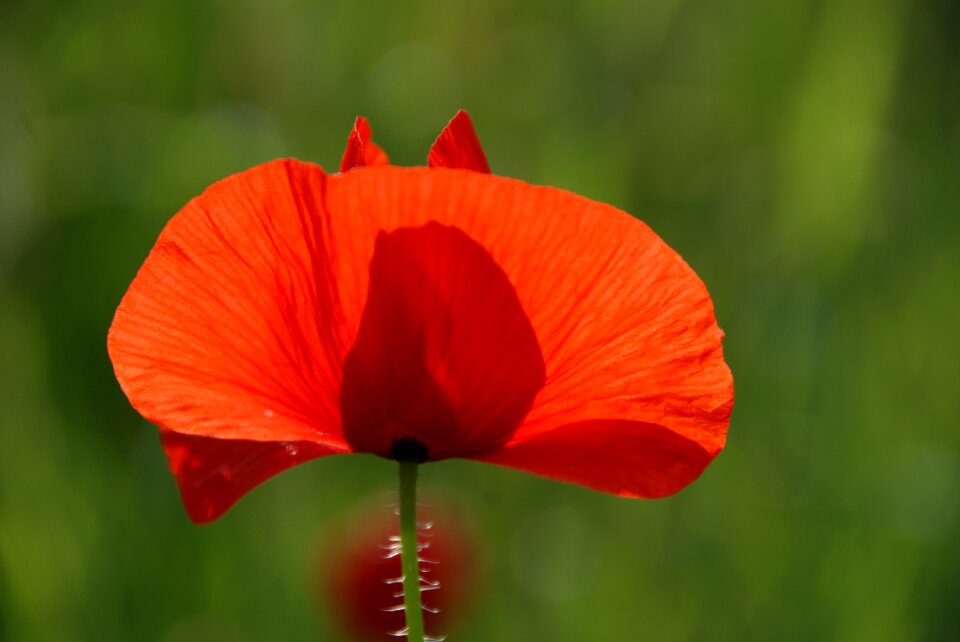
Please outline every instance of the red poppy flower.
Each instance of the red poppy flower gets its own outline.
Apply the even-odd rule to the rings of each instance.
[[[460,112],[437,139],[428,157],[429,168],[394,168],[372,140],[366,120],[357,119],[339,174],[328,174],[315,165],[291,159],[269,162],[219,181],[185,206],[167,225],[119,306],[107,339],[117,378],[134,407],[157,426],[189,516],[197,522],[213,521],[255,485],[287,467],[324,455],[360,452],[422,461],[461,457],[499,464],[625,496],[662,498],[692,482],[724,446],[733,397],[732,378],[722,356],[720,331],[707,290],[690,267],[643,223],[612,207],[560,190],[491,175],[467,113]]]

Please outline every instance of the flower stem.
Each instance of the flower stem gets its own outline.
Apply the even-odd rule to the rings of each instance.
[[[404,604],[408,642],[424,642],[424,630],[420,583],[418,540],[416,487],[418,466],[416,462],[399,461],[400,492],[399,494],[400,518],[401,557],[403,580]]]

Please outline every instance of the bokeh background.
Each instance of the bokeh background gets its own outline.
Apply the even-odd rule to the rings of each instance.
[[[238,0],[3,0],[0,20],[0,640],[20,641],[194,641],[339,640],[329,607],[312,589],[314,566],[338,551],[323,550],[327,529],[358,502],[384,493],[393,484],[394,465],[367,456],[316,460],[269,481],[214,525],[196,528],[184,516],[153,430],[130,408],[112,376],[104,342],[112,312],[166,220],[209,182],[277,156],[297,156],[335,170],[355,114],[369,116],[378,139],[398,164],[422,164],[431,141],[459,106],[470,110],[495,172],[564,188],[619,206],[643,218],[693,265],[712,291],[738,390],[728,447],[697,483],[673,498],[654,502],[628,501],[482,464],[452,460],[423,469],[423,487],[458,504],[484,548],[485,582],[454,640],[941,641],[960,639],[960,42],[960,4],[949,0],[676,0],[333,2]]]

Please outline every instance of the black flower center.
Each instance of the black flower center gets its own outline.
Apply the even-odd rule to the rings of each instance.
[[[390,457],[396,461],[405,462],[410,462],[420,464],[427,462],[429,458],[428,447],[418,439],[410,437],[403,437],[394,440],[390,450]]]

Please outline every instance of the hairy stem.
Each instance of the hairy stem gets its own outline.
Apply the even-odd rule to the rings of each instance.
[[[424,631],[419,562],[416,487],[418,468],[418,463],[401,461],[399,465],[400,488],[399,499],[401,550],[401,558],[403,578],[404,606],[408,642],[424,642]]]

